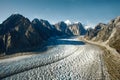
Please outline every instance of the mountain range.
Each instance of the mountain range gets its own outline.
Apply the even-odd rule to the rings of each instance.
[[[105,42],[103,43],[110,45],[108,46],[115,48],[120,54],[120,17],[118,17],[110,21],[108,24],[100,23],[97,25],[96,25],[94,29],[90,28],[89,28],[86,30],[82,24],[83,23],[78,22],[76,23],[72,23],[68,20],[64,22],[64,21],[59,22],[55,24],[50,24],[47,20],[39,19],[36,18],[31,21],[27,18],[19,14],[13,14],[5,20],[1,25],[0,23],[0,55],[6,55],[13,54],[19,52],[26,52],[31,51],[43,45],[43,43],[47,41],[50,37],[65,36],[74,36],[85,35],[84,37],[88,40],[99,42]]]
[[[86,30],[85,30],[83,25],[79,22],[80,23],[76,23],[68,25],[63,21],[59,22],[55,24],[54,25],[49,23],[47,20],[39,19],[35,18],[35,19],[31,21],[27,18],[19,14],[13,14],[5,20],[1,25],[0,23],[0,55],[6,55],[15,53],[20,52],[30,51],[34,49],[35,49],[40,46],[51,37],[60,36],[65,36],[63,35],[69,36],[80,35],[84,35],[86,34]]]

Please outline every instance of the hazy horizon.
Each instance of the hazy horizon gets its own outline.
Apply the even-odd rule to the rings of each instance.
[[[35,18],[48,20],[49,22],[53,24],[54,23],[58,23],[56,22],[62,21],[69,20],[73,22],[82,22],[80,23],[85,24],[93,27],[94,26],[99,23],[106,23],[118,16],[120,16],[120,11],[118,9],[120,6],[120,1],[118,0],[35,0],[37,1],[33,0],[0,0],[0,11],[1,9],[0,18],[0,23],[2,22],[12,14],[18,13],[32,20]]]

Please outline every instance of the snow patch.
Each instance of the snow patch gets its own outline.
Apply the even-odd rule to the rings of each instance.
[[[65,22],[67,25],[71,25],[72,23],[70,20],[66,20]]]

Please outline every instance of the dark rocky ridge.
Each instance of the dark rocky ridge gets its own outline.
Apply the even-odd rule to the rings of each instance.
[[[97,25],[94,29],[88,29],[86,34],[85,37],[86,39],[95,41],[99,41],[104,42],[110,46],[114,48],[120,53],[120,17],[118,17],[112,20],[107,24],[105,24],[101,23]]]

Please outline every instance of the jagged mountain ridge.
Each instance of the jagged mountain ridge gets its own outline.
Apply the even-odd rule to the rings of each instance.
[[[78,23],[74,23],[70,25],[68,25],[68,26],[70,30],[73,34],[74,35],[85,35],[86,33],[86,31],[83,25],[79,22]]]
[[[59,31],[63,32],[69,35],[85,35],[86,33],[86,31],[84,27],[80,22],[76,23],[70,24],[69,25],[62,21],[60,22],[55,24],[55,28]]]
[[[66,23],[62,21],[60,22],[55,24],[54,26],[56,29],[64,34],[71,35],[73,35],[71,31],[69,29]]]
[[[78,28],[77,28],[73,31],[70,29],[69,28],[66,23],[62,22],[54,25],[52,25],[46,20],[44,20],[40,19],[40,20],[36,18],[32,21],[31,21],[27,18],[19,14],[13,14],[5,20],[2,24],[0,24],[0,53],[3,54],[3,53],[8,54],[19,52],[22,52],[31,50],[39,46],[45,41],[49,38],[55,36],[60,36],[64,35],[71,36],[75,35],[74,32],[76,29],[78,33]],[[78,34],[76,35],[81,35],[79,34]]]

